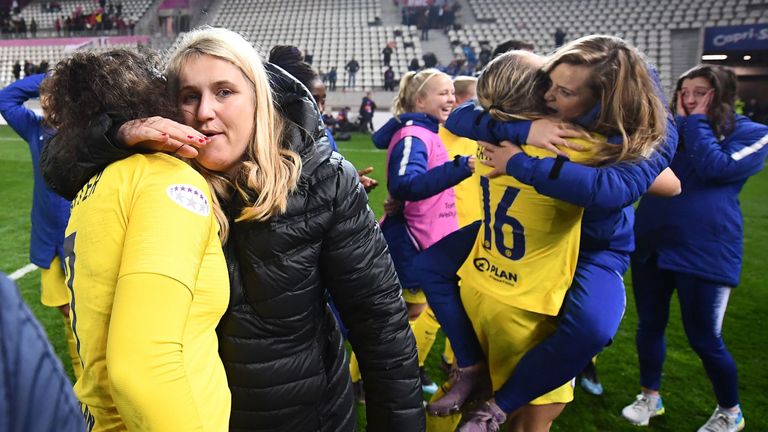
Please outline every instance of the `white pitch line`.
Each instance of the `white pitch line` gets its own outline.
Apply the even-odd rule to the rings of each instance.
[[[37,269],[39,267],[32,263],[31,263],[15,271],[9,275],[9,278],[13,281],[15,281],[21,278],[27,274]]]
[[[384,154],[386,150],[372,149],[366,149],[346,148],[340,147],[338,152],[342,154],[347,153],[355,152],[372,153],[379,153]]]

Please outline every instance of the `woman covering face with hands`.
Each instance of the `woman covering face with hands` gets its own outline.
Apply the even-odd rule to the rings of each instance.
[[[198,156],[190,162],[205,177],[223,211],[217,213],[231,280],[230,303],[218,326],[219,351],[232,395],[231,430],[348,431],[357,427],[347,362],[340,332],[326,301],[330,292],[348,330],[371,399],[366,406],[370,430],[423,430],[424,421],[415,348],[397,278],[381,234],[355,170],[328,146],[319,113],[305,87],[280,69],[261,62],[254,48],[238,34],[223,29],[203,28],[186,34],[172,50],[166,69],[169,91],[182,114],[184,125],[163,119],[150,123],[102,116],[80,142],[52,142],[48,147],[47,178],[62,191],[83,181],[81,176],[104,161],[132,153],[129,143],[153,146],[197,146]],[[106,136],[112,149],[94,155],[91,149],[101,146]],[[74,146],[79,159],[72,161],[72,153],[60,149]],[[61,167],[69,164],[78,168],[61,173]]]

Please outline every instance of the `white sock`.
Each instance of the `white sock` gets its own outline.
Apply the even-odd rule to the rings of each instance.
[[[737,411],[733,412],[730,408],[725,408],[721,406],[718,405],[718,411],[727,415],[730,417],[734,417],[734,418],[738,417],[739,414],[741,410],[739,405],[736,405]]]
[[[642,394],[648,398],[654,401],[661,399],[661,398],[660,394],[653,394],[643,391]]]

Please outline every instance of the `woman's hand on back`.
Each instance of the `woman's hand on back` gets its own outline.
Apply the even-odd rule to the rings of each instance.
[[[497,145],[482,141],[478,141],[478,144],[482,146],[485,159],[480,161],[484,164],[493,168],[486,176],[490,178],[494,178],[506,174],[506,166],[508,161],[516,154],[522,152],[519,146],[516,145],[510,141],[504,140]]]
[[[583,130],[573,125],[562,121],[549,118],[542,118],[532,122],[526,144],[541,148],[562,156],[567,156],[560,148],[569,148],[573,150],[579,151],[586,150],[582,146],[567,140],[567,138],[589,138],[589,134]]]
[[[123,124],[117,132],[117,138],[119,142],[127,147],[139,147],[189,158],[195,158],[198,153],[197,149],[203,147],[209,142],[209,138],[192,128],[172,120],[162,117],[156,116],[154,117],[132,120]]]

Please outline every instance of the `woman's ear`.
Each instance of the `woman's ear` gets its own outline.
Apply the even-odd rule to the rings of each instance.
[[[422,111],[420,110],[424,108],[424,99],[420,95],[416,95],[414,101],[413,105],[414,107],[417,112]]]

